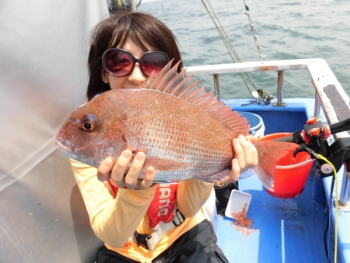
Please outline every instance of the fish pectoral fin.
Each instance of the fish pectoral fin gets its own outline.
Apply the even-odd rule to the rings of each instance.
[[[218,181],[224,178],[230,174],[231,173],[231,169],[229,168],[226,169],[221,171],[220,172],[210,176],[204,178],[199,176],[194,178],[199,181],[203,181],[213,183],[214,181]]]
[[[176,170],[180,168],[191,166],[191,164],[189,163],[180,162],[172,160],[162,158],[153,156],[146,156],[146,161],[144,165],[147,166],[151,166],[156,170],[162,170],[166,171],[171,170]]]

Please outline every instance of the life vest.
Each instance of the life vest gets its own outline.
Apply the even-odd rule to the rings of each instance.
[[[178,184],[158,184],[156,188],[153,200],[152,200],[147,212],[149,219],[150,228],[153,229],[157,228],[158,224],[161,222],[167,223],[173,220],[174,216],[174,212],[176,201],[176,196]],[[112,194],[115,199],[118,191],[118,188],[111,179],[108,182],[112,189]]]

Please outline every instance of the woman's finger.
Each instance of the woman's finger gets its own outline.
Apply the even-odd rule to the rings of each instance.
[[[132,154],[130,150],[124,150],[120,156],[117,160],[116,164],[114,166],[111,174],[111,178],[115,183],[118,187],[125,187],[125,174],[128,168],[131,158],[132,158]]]
[[[258,137],[250,135],[243,136],[247,139],[245,140],[249,140],[252,144],[254,144],[260,139]]]
[[[97,172],[97,176],[98,180],[102,181],[106,181],[110,179],[111,179],[111,171],[113,168],[113,158],[111,157],[107,157],[99,166]]]
[[[250,150],[252,158],[251,160],[252,162],[248,165],[252,166],[254,166],[258,165],[258,153],[256,147],[254,145],[257,141],[258,143],[258,137],[249,135],[244,137],[249,141],[248,144],[250,146]]]
[[[253,163],[252,161],[251,166],[255,166],[258,165],[259,160],[258,159],[258,153],[256,147],[252,144],[254,143],[250,142],[250,150],[252,153],[252,155],[253,159],[252,157]]]
[[[129,170],[125,178],[125,184],[128,189],[136,189],[138,188],[139,180],[139,176],[142,170],[145,160],[145,154],[142,152],[138,152],[135,156],[135,157]]]
[[[230,174],[224,178],[219,181],[218,185],[221,186],[225,185],[227,183],[237,182],[239,178],[241,171],[238,161],[235,157],[232,161],[232,170]]]
[[[246,163],[245,158],[246,158],[245,153],[247,147],[245,144],[246,140],[245,140],[244,136],[239,135],[237,139],[236,137],[233,141],[233,146],[235,154],[235,158],[237,159],[240,169],[244,169],[246,167]],[[243,142],[244,139],[245,142]],[[243,136],[243,140],[242,139]]]
[[[155,171],[153,167],[148,167],[143,180],[139,180],[139,185],[138,189],[146,189],[153,185],[154,175],[155,177]]]

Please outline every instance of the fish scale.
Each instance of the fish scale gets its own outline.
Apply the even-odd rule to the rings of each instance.
[[[127,141],[132,142],[137,141],[139,145],[134,145],[134,148],[138,148],[145,149],[146,156],[168,156],[168,160],[179,162],[186,164],[194,164],[196,168],[195,173],[210,174],[217,172],[222,169],[222,160],[225,160],[225,166],[229,166],[231,162],[233,154],[232,146],[230,141],[233,136],[233,132],[219,132],[218,125],[223,125],[219,120],[217,125],[213,125],[214,121],[210,115],[193,112],[193,109],[198,110],[197,108],[193,108],[191,104],[182,106],[182,114],[177,114],[176,110],[171,105],[178,104],[180,100],[176,97],[169,97],[165,102],[160,98],[168,94],[146,89],[129,91],[124,98],[125,104],[131,104],[138,108],[147,108],[147,104],[136,98],[147,98],[147,101],[162,101],[159,103],[152,103],[152,112],[138,111],[138,114],[125,120],[124,134],[127,134]],[[172,172],[172,177],[169,177],[169,171],[166,175],[162,175],[162,171],[158,171],[156,175],[157,177],[172,179],[174,176],[178,181],[178,177],[185,173],[178,169]],[[149,127],[145,127],[145,122],[147,122],[147,116],[153,116],[149,122]],[[154,145],[150,145],[154,140],[158,140]],[[187,120],[187,124],[183,126],[184,120]],[[210,140],[215,136],[216,140]],[[138,102],[146,105],[139,105]],[[189,168],[183,167],[186,171]],[[208,161],[212,164],[207,165]],[[222,140],[222,145],[219,144]],[[217,162],[217,167],[214,166]]]
[[[192,178],[199,180],[211,182],[218,180],[228,175],[231,171],[231,165],[234,155],[232,140],[241,134],[247,135],[249,130],[248,121],[214,97],[212,92],[207,93],[204,88],[197,88],[198,81],[193,83],[190,76],[186,77],[185,70],[177,72],[178,63],[173,68],[170,61],[157,76],[151,75],[142,89],[118,89],[105,92],[74,111],[56,135],[56,146],[71,158],[96,167],[108,156],[112,156],[116,160],[124,149],[128,149],[134,152],[143,151],[147,157],[139,178],[142,179],[147,167],[152,166],[155,170],[155,181],[177,181]],[[267,189],[272,190],[273,184],[273,174],[277,161],[290,151],[299,146],[295,144],[283,142],[266,142],[255,143],[259,157],[259,164],[254,168],[263,184]]]

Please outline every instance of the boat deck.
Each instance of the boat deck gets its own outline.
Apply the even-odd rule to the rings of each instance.
[[[250,193],[252,197],[248,212],[247,217],[253,220],[253,227],[256,231],[246,236],[232,225],[233,219],[225,217],[217,217],[216,230],[219,245],[223,250],[230,262],[254,263],[293,262],[314,262],[316,263],[325,262],[326,256],[324,241],[324,233],[326,230],[326,223],[328,219],[328,213],[326,213],[326,203],[321,180],[318,176],[314,177],[315,169],[312,169],[304,190],[298,197],[289,199],[281,199],[273,197],[266,192],[256,175],[239,180],[239,190]]]
[[[245,236],[232,225],[233,219],[226,217],[218,217],[215,223],[219,246],[223,249],[230,262],[250,263],[297,262],[326,262],[327,257],[326,253],[324,237],[329,216],[327,210],[326,199],[321,177],[315,175],[315,162],[309,176],[303,192],[297,198],[285,199],[275,198],[266,192],[256,175],[239,180],[239,190],[250,193],[252,197],[247,215],[247,217],[253,220],[253,227],[257,231]],[[242,101],[237,100],[225,101],[231,108],[253,112],[258,114],[263,118],[266,128],[265,134],[280,132],[292,132],[302,129],[307,118],[312,115],[313,100],[292,100],[286,100],[287,108],[255,104],[240,108]],[[331,247],[327,250],[332,251],[333,238],[331,234],[329,243]],[[285,114],[300,114],[297,119]],[[267,120],[265,116],[273,116]],[[334,257],[331,252],[330,258]]]

